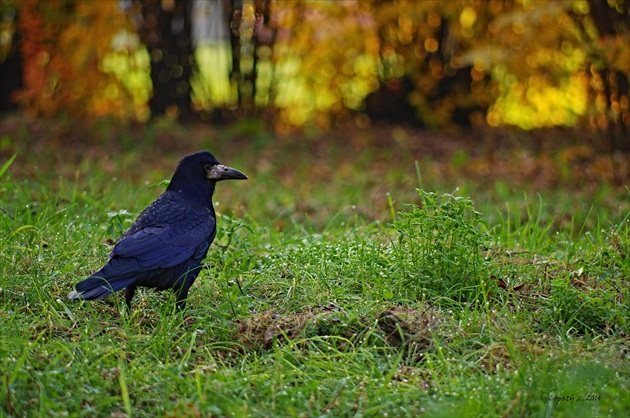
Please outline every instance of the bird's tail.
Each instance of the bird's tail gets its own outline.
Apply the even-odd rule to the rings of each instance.
[[[84,299],[88,300],[100,298],[109,295],[130,285],[135,279],[135,277],[127,277],[111,279],[109,280],[99,275],[99,272],[76,284],[75,288],[76,290],[68,294],[68,299]]]

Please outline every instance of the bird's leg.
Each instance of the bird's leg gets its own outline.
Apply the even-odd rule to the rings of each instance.
[[[187,296],[190,288],[194,282],[198,273],[199,273],[201,267],[199,266],[188,270],[181,278],[180,285],[173,286],[173,290],[176,295],[176,305],[177,309],[181,311],[185,309]]]
[[[134,285],[129,285],[125,290],[125,301],[127,305],[129,310],[131,310],[131,302],[133,298],[135,292],[136,286]]]
[[[180,311],[184,310],[186,305],[186,301],[188,292],[188,288],[183,288],[178,292],[176,292],[176,308]]]
[[[176,307],[178,311],[183,311],[185,308],[186,304],[186,300],[185,298],[183,299],[178,299],[176,302]]]

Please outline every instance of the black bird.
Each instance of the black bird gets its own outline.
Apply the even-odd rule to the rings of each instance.
[[[107,263],[103,268],[77,284],[76,289],[67,296],[71,299],[94,299],[103,297],[125,288],[125,300],[129,309],[136,287],[141,286],[163,290],[172,288],[176,295],[178,308],[183,309],[190,288],[202,268],[201,264],[216,234],[216,219],[212,199],[216,183],[222,180],[248,179],[246,175],[235,169],[220,164],[210,152],[203,151],[184,157],[179,163],[166,191],[161,195],[142,212],[113,248]]]

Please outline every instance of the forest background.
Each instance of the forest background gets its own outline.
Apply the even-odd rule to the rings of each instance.
[[[3,77],[0,110],[5,111],[19,106],[34,115],[95,119],[107,115],[124,122],[143,122],[164,114],[181,119],[213,120],[251,115],[262,115],[279,134],[305,125],[324,129],[348,122],[364,129],[378,119],[433,129],[455,126],[515,126],[527,130],[546,127],[580,127],[595,131],[594,140],[609,148],[627,150],[630,121],[629,85],[630,69],[630,17],[625,0],[532,1],[522,0],[454,1],[257,1],[151,0],[143,1],[3,0],[0,52]]]

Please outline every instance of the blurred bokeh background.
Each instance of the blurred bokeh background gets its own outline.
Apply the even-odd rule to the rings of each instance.
[[[362,129],[380,121],[431,129],[486,126],[512,126],[527,130],[548,127],[581,127],[597,133],[596,140],[608,148],[629,150],[630,118],[630,16],[626,0],[514,0],[392,1],[370,0],[340,1],[208,0],[1,0],[0,56],[2,79],[0,111],[4,113],[20,108],[33,115],[50,117],[64,115],[87,120],[107,116],[125,123],[143,123],[164,114],[182,121],[195,120],[214,122],[249,116],[261,116],[277,133],[307,126],[326,129],[342,124],[353,124]]]

